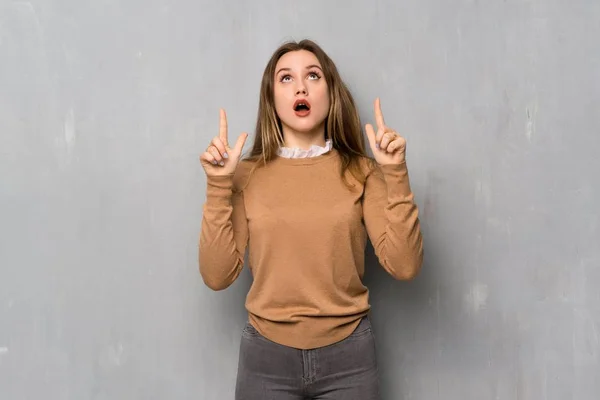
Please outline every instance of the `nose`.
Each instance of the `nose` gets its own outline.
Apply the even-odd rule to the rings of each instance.
[[[296,89],[296,95],[302,94],[307,95],[307,91],[305,86],[303,85],[299,85]]]

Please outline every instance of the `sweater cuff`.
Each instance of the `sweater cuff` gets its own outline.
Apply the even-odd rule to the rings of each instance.
[[[388,198],[408,197],[413,195],[411,190],[406,161],[399,164],[391,164],[381,165],[380,167],[387,186],[388,194]]]
[[[222,202],[230,203],[231,198],[233,191],[233,173],[228,175],[220,176],[207,176],[207,190],[206,194],[207,198],[207,203],[212,204],[225,204]]]

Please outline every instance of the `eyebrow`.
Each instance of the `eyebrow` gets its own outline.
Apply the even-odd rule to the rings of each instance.
[[[322,69],[319,65],[313,64],[306,66],[305,69],[317,68],[322,71]],[[276,73],[276,75],[283,71],[290,71],[291,69],[292,68],[283,67],[285,68],[280,68]]]

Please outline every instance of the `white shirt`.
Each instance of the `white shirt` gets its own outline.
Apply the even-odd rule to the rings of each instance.
[[[312,145],[308,150],[298,148],[280,147],[278,150],[278,155],[287,158],[303,158],[314,157],[325,153],[331,150],[332,146],[331,140],[327,140],[325,146]]]

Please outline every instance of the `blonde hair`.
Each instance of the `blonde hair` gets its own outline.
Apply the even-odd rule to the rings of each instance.
[[[350,187],[346,179],[346,171],[350,172],[359,182],[364,182],[365,174],[361,164],[361,160],[373,160],[365,153],[365,142],[360,119],[354,100],[349,90],[341,78],[335,64],[322,48],[313,41],[305,39],[298,42],[292,41],[284,43],[274,51],[264,70],[261,83],[259,103],[254,142],[247,160],[255,162],[255,168],[260,165],[265,165],[276,157],[278,148],[284,144],[281,122],[276,112],[274,102],[274,84],[276,64],[283,55],[292,51],[306,50],[314,54],[321,65],[323,73],[329,89],[330,107],[325,126],[325,137],[331,139],[333,148],[337,150],[341,158],[340,177]]]

